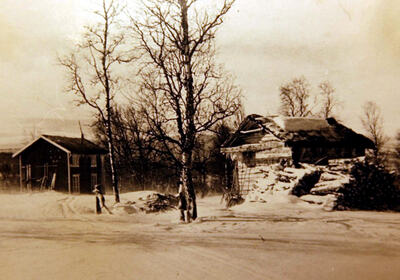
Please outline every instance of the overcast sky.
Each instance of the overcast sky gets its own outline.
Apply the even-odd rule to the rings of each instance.
[[[263,114],[276,113],[279,105],[279,86],[295,77],[305,76],[312,86],[312,90],[316,93],[318,83],[329,79],[342,103],[338,116],[348,126],[361,131],[360,117],[365,101],[375,101],[382,109],[387,133],[393,135],[400,127],[400,78],[400,1],[393,0],[237,0],[218,33],[219,61],[225,64],[225,68],[233,73],[245,96],[245,109],[247,114],[256,113]],[[1,144],[25,137],[34,126],[40,127],[43,132],[50,133],[55,130],[54,126],[48,126],[44,119],[87,119],[90,115],[84,109],[73,106],[72,97],[63,92],[65,85],[63,70],[57,64],[57,53],[61,53],[72,46],[74,41],[82,31],[82,25],[86,22],[95,1],[71,0],[0,0],[0,76],[1,100],[0,104]]]

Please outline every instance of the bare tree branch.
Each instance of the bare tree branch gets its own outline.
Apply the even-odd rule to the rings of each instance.
[[[309,101],[310,95],[310,91],[308,81],[303,77],[293,79],[291,82],[281,86],[280,91],[281,109],[281,113],[284,115],[294,117],[306,117],[312,114],[311,106]]]
[[[107,144],[111,170],[113,188],[116,202],[119,202],[119,198],[118,177],[115,162],[115,154],[114,139],[111,120],[113,115],[112,103],[117,89],[119,85],[119,77],[112,74],[111,68],[117,63],[133,61],[134,56],[130,55],[131,51],[126,51],[125,42],[125,37],[119,25],[119,17],[122,10],[114,0],[103,0],[100,10],[93,12],[100,18],[97,24],[86,27],[86,32],[83,36],[83,42],[77,45],[76,53],[70,55],[59,59],[60,64],[66,69],[69,77],[69,85],[68,90],[78,97],[78,104],[85,104],[96,110],[107,131]]]
[[[319,85],[320,93],[322,97],[322,102],[321,106],[322,106],[321,110],[320,115],[325,118],[332,117],[334,110],[340,105],[339,101],[335,95],[335,90],[329,81],[324,81],[326,82],[323,82]]]
[[[364,114],[362,118],[361,117],[362,124],[364,128],[375,145],[374,156],[374,161],[378,164],[382,163],[383,159],[383,148],[387,141],[388,141],[388,137],[384,134],[383,118],[381,114],[381,110],[375,102],[370,101],[364,104]]]

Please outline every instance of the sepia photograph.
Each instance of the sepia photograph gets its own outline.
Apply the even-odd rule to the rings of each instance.
[[[0,130],[0,280],[102,280],[246,279],[281,280],[400,280],[400,9],[400,2],[391,0],[0,0]]]

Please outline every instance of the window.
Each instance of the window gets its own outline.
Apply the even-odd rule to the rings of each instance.
[[[91,165],[89,166],[93,167],[96,167],[97,165],[97,160],[96,155],[90,155],[90,159]]]
[[[97,173],[92,173],[91,176],[91,183],[92,189],[96,184],[97,186]]]
[[[246,167],[254,167],[256,165],[255,156],[255,152],[251,151],[247,152],[243,152],[243,159],[244,163],[248,166]]]
[[[73,174],[72,177],[72,191],[75,192],[80,192],[80,175],[78,174]]]
[[[80,155],[76,154],[73,154],[72,157],[71,162],[71,166],[74,167],[79,167],[79,163]]]

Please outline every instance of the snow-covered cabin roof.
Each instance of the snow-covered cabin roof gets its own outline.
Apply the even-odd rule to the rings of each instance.
[[[325,129],[329,127],[330,126],[327,120],[326,119],[314,118],[292,117],[276,116],[278,117],[272,117],[272,120],[281,128],[286,131],[308,131]]]
[[[355,146],[367,148],[374,148],[373,142],[365,136],[359,134],[339,123],[333,118],[324,119],[316,118],[287,117],[281,116],[271,116],[265,117],[254,114],[246,117],[237,130],[222,146],[222,148],[227,148],[250,144],[255,145],[260,143],[267,134],[285,142],[286,145],[291,146],[298,144],[306,146],[318,146],[322,145],[331,146]]]

